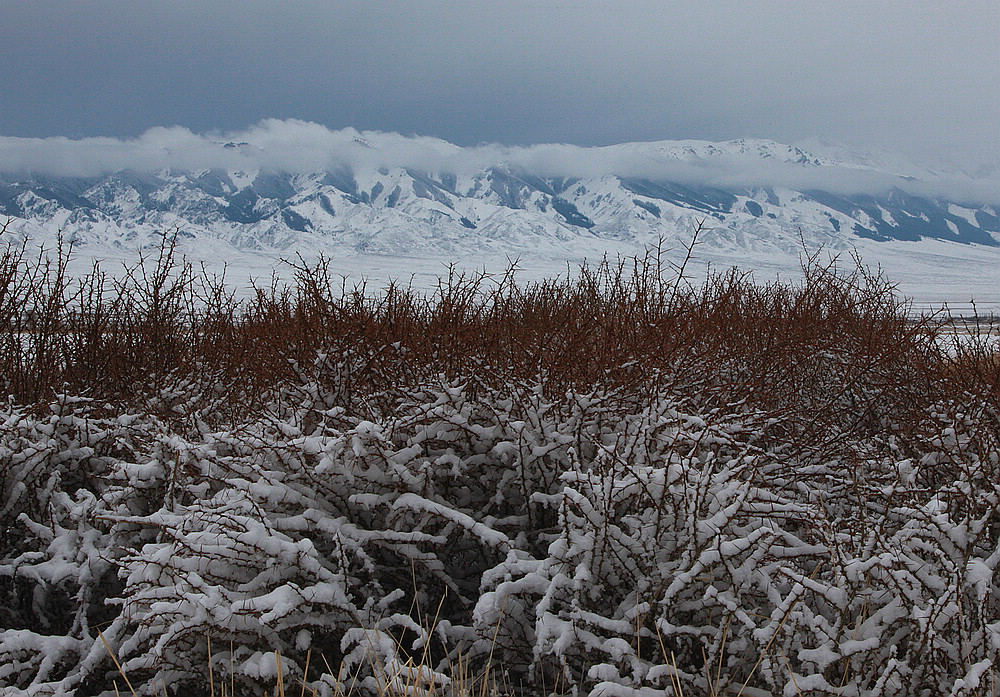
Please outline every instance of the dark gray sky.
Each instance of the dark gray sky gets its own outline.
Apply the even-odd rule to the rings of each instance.
[[[1000,4],[997,0],[941,3],[879,1],[847,2],[383,2],[280,2],[200,0],[196,2],[58,2],[38,0],[0,4],[0,136],[136,136],[155,126],[180,125],[197,132],[242,130],[266,118],[299,119],[325,125],[437,136],[459,144],[564,142],[587,145],[658,139],[761,137],[788,143],[814,137],[897,151],[919,158],[943,155],[962,163],[1000,163]]]

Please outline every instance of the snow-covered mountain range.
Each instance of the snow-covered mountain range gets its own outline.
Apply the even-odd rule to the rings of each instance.
[[[896,264],[923,282],[934,281],[927,272],[950,266],[949,286],[963,296],[965,279],[976,278],[982,288],[992,288],[1000,263],[1000,187],[992,188],[992,180],[948,174],[820,145],[807,149],[763,140],[650,142],[588,148],[564,145],[459,147],[440,140],[352,130],[332,131],[310,124],[268,121],[237,140],[166,131],[133,141],[60,141],[0,138],[0,219],[9,218],[8,232],[46,241],[59,232],[90,256],[125,255],[155,242],[163,232],[177,231],[187,251],[201,249],[218,258],[326,253],[337,258],[388,257],[460,262],[502,256],[559,259],[593,257],[604,251],[636,250],[660,242],[673,249],[682,248],[699,222],[705,221],[699,251],[714,264],[779,259],[787,266],[806,247],[840,253],[864,247],[866,260],[924,258],[924,267]],[[41,166],[24,155],[30,151],[46,156]]]
[[[456,171],[447,171],[448,157],[440,157],[435,171],[414,167],[406,154],[392,167],[394,137],[385,148],[372,133],[352,138],[351,148],[380,151],[368,166],[335,160],[321,171],[288,171],[276,167],[126,170],[75,176],[20,172],[0,174],[0,215],[14,219],[23,230],[60,230],[79,245],[132,246],[154,233],[177,229],[183,237],[222,240],[240,249],[283,250],[320,247],[335,252],[390,254],[467,254],[565,248],[599,239],[645,241],[689,235],[696,221],[705,220],[710,230],[702,240],[721,251],[765,250],[799,245],[799,237],[837,249],[853,245],[860,237],[888,242],[932,238],[989,246],[1000,246],[1000,190],[992,203],[928,193],[929,172],[924,179],[880,170],[865,163],[841,161],[770,141],[740,140],[727,142],[671,141],[573,149],[574,163],[546,161],[544,146],[512,151],[511,161],[469,163],[452,156]],[[258,165],[253,144],[226,142],[221,147],[246,155],[247,164]],[[455,155],[463,150],[442,141],[430,142],[439,152]],[[553,146],[552,159],[559,159],[562,146]]]

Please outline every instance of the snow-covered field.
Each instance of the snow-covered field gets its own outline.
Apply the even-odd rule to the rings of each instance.
[[[195,244],[181,244],[180,252],[197,267],[214,274],[222,274],[239,293],[248,290],[252,283],[267,285],[273,275],[287,282],[294,274],[293,264],[317,262],[321,250],[328,261],[331,273],[346,280],[349,286],[363,281],[375,292],[391,282],[410,284],[421,290],[433,290],[452,265],[458,272],[501,274],[516,260],[517,278],[525,282],[576,274],[581,264],[598,262],[604,257],[625,259],[646,253],[652,246],[626,242],[595,241],[570,252],[541,248],[535,252],[519,250],[504,254],[410,256],[382,254],[338,254],[312,247],[275,252],[242,251],[222,242],[202,239]],[[858,238],[855,249],[837,253],[818,250],[817,261],[827,263],[836,255],[840,267],[847,270],[855,268],[854,251],[866,268],[883,273],[886,278],[897,285],[899,294],[911,300],[914,314],[937,311],[946,306],[955,314],[973,314],[973,305],[979,314],[1000,314],[1000,249],[936,240],[883,243]],[[685,273],[695,285],[709,273],[735,267],[752,273],[758,282],[800,280],[802,255],[727,251],[697,245]],[[138,251],[85,246],[76,251],[72,268],[78,274],[88,272],[96,260],[111,275],[140,258]],[[669,264],[682,264],[686,252],[680,244],[663,255]]]

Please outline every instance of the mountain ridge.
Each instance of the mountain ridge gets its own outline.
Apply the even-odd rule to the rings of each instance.
[[[848,249],[860,238],[891,243],[932,239],[1000,248],[1000,190],[994,203],[977,203],[933,190],[934,172],[886,171],[862,160],[840,159],[768,140],[662,141],[585,148],[557,145],[516,148],[464,148],[434,139],[357,132],[347,128],[318,139],[317,148],[329,151],[305,161],[326,163],[322,168],[288,166],[292,158],[279,156],[287,142],[213,141],[205,147],[225,151],[224,167],[140,167],[82,174],[0,172],[0,210],[22,234],[51,235],[56,230],[79,245],[130,246],[170,229],[189,239],[217,239],[242,250],[285,251],[303,247],[355,254],[462,254],[570,250],[580,243],[608,240],[645,244],[654,239],[684,239],[699,221],[706,221],[703,243],[720,252],[787,252],[803,242],[838,250]],[[164,145],[159,161],[169,166],[183,159]]]

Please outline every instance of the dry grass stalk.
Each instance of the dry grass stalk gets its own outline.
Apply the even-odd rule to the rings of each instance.
[[[108,653],[125,682],[133,696],[136,697],[136,693],[130,682],[128,677],[123,670],[121,665],[117,657],[101,631],[99,630],[99,635]],[[117,684],[115,687],[117,694]]]

